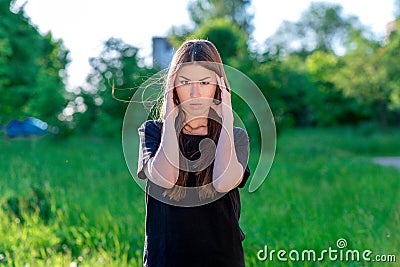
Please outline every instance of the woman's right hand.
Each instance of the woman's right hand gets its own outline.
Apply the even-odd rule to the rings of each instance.
[[[173,119],[174,122],[175,120],[175,119],[178,115],[179,110],[177,106],[174,102],[173,97],[174,86],[175,80],[176,75],[175,74],[171,77],[170,81],[167,86],[166,90],[164,94],[165,109],[165,113],[163,119],[165,120],[169,119],[167,120]]]

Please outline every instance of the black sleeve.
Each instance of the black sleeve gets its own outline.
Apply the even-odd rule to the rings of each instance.
[[[236,153],[239,163],[243,166],[244,170],[244,172],[243,177],[241,183],[237,186],[242,189],[245,185],[250,175],[250,170],[248,165],[249,145],[249,138],[247,132],[243,129],[238,127],[234,127],[234,140]]]
[[[148,120],[143,123],[138,129],[139,139],[140,140],[139,149],[138,165],[137,174],[138,178],[143,179],[147,178],[143,170],[144,167],[150,158],[154,156],[161,142],[161,138],[162,122],[152,120]]]

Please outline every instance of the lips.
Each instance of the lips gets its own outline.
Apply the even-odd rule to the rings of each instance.
[[[190,106],[196,106],[194,107],[198,106],[201,106],[203,104],[199,103],[191,103]]]

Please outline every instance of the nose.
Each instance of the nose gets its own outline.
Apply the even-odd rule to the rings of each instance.
[[[199,84],[200,83],[194,82],[190,85],[190,97],[194,98],[199,96]]]

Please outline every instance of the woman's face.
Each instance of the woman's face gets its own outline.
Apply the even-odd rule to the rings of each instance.
[[[188,64],[179,69],[176,76],[175,83],[176,90],[180,103],[180,107],[187,113],[194,114],[203,114],[208,111],[213,102],[214,94],[215,94],[217,81],[215,72],[203,67],[198,64]]]

